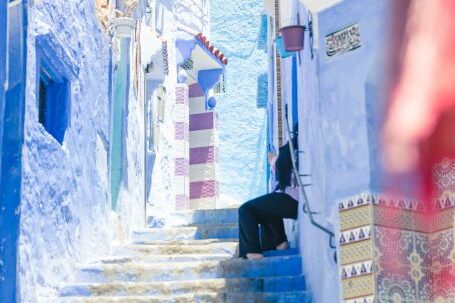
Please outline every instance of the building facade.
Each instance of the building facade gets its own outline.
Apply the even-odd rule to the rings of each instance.
[[[209,42],[205,35],[210,34],[208,1],[117,1],[99,0],[94,3],[39,1],[25,1],[1,2],[0,49],[1,62],[12,61],[0,65],[1,97],[1,159],[2,213],[0,217],[2,241],[0,267],[2,301],[37,302],[56,295],[59,284],[74,281],[75,265],[109,253],[112,243],[122,243],[132,229],[145,228],[147,215],[149,224],[166,224],[166,218],[171,212],[193,208],[214,208],[218,194],[216,168],[217,159],[215,105],[210,93],[227,65],[227,58]],[[201,142],[197,130],[207,133],[207,142]],[[182,66],[191,59],[195,66],[184,71]],[[204,114],[202,126],[195,114]],[[211,125],[205,125],[207,120],[213,121]]]
[[[442,163],[434,170],[434,181],[439,189],[435,198],[429,205],[414,198],[390,194],[383,186],[380,159],[380,129],[387,102],[386,75],[389,25],[391,1],[368,1],[346,0],[313,13],[303,5],[303,1],[264,1],[270,19],[269,36],[274,43],[268,43],[269,65],[269,111],[272,139],[269,144],[276,148],[288,139],[287,124],[299,123],[299,164],[303,186],[301,191],[299,217],[299,246],[303,261],[303,268],[315,302],[434,302],[451,298],[450,288],[445,281],[450,281],[453,261],[453,186],[449,180],[453,174],[448,163]],[[298,24],[305,26],[305,49],[295,53],[282,52],[276,28]],[[333,233],[330,245],[328,234],[313,224],[308,214],[302,211],[308,201],[315,221]]]
[[[229,68],[224,75],[222,88],[218,92],[216,97],[218,101],[217,110],[219,125],[220,162],[219,166],[220,178],[221,206],[237,206],[248,200],[264,194],[267,190],[267,158],[266,154],[267,132],[267,113],[265,108],[267,97],[267,55],[265,51],[266,28],[263,26],[262,5],[261,1],[229,1],[211,0],[211,38],[229,58]],[[225,13],[230,10],[230,14]]]

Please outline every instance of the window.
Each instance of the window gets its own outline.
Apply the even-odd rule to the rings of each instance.
[[[181,67],[185,70],[192,70],[194,65],[194,63],[191,57],[189,58],[182,64],[181,63]]]
[[[50,73],[43,67],[41,67],[39,75],[39,97],[38,101],[39,115],[39,121],[44,127],[49,134],[50,134],[61,144],[64,138],[65,132],[68,126],[69,106],[70,106],[69,97],[70,93],[69,81],[65,78],[52,77]]]
[[[38,113],[38,120],[49,134],[57,141],[62,144],[66,130],[70,124],[71,92],[71,81],[79,72],[79,66],[73,62],[67,54],[66,49],[61,45],[53,34],[38,35],[36,38],[36,59],[37,73],[36,90]]]
[[[263,73],[258,76],[257,81],[257,108],[265,108],[267,107],[268,97],[268,75],[267,73]]]
[[[221,76],[219,81],[214,88],[215,89],[213,91],[215,95],[219,95],[227,93],[226,92],[226,76],[224,72]]]

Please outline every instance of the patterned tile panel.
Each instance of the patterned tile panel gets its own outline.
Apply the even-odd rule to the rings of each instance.
[[[341,212],[354,208],[366,205],[371,205],[371,204],[403,209],[414,211],[424,211],[425,209],[423,204],[414,199],[395,197],[383,194],[365,192],[360,194],[344,199],[338,203],[340,213]]]
[[[367,205],[373,204],[373,200],[374,196],[370,194],[366,193],[362,193],[364,194],[357,195],[339,202],[339,212],[362,206]]]
[[[341,212],[339,213],[340,217],[340,230],[343,231],[367,225],[372,223],[372,208],[370,204],[365,206],[359,207],[352,209],[348,211]]]
[[[431,205],[433,211],[429,213],[423,204],[411,199],[402,199],[381,195],[364,193],[347,199],[339,203],[340,233],[339,237],[343,296],[344,302],[354,303],[377,302],[414,302],[418,303],[443,302],[455,302],[455,291],[453,283],[455,279],[455,242],[454,238],[455,196],[454,192],[444,187],[438,199],[434,200]],[[358,274],[363,260],[370,260],[370,271],[363,270],[363,275]],[[360,239],[366,235],[366,230],[373,238]],[[439,182],[449,182],[445,179]]]
[[[442,267],[452,265],[450,264],[455,264],[455,256],[454,237],[454,233],[453,229],[448,229],[434,233],[429,236],[429,241],[431,260],[431,269],[433,273],[438,273]]]
[[[348,300],[345,300],[344,303],[374,303],[374,296],[363,296],[365,297],[361,297]]]
[[[416,295],[415,284],[407,273],[407,271],[401,273],[397,273],[388,271],[383,271],[376,276],[377,289],[376,294],[377,294],[378,302],[404,302],[409,303],[417,301]]]
[[[373,259],[373,242],[370,238],[369,240],[360,241],[342,247],[340,251],[340,257],[341,265],[349,264],[352,263],[357,262],[368,259]]]
[[[358,277],[347,279],[342,280],[343,298],[347,300],[353,299],[361,297],[374,295],[374,275],[370,274],[371,275],[366,275]]]
[[[373,261],[371,260],[366,260],[368,261],[364,261],[351,264],[345,265],[341,267],[341,277],[342,279],[346,279],[370,274],[373,272]]]
[[[454,213],[455,209],[451,208],[452,209],[446,209],[436,213],[435,217],[430,221],[434,223],[431,225],[432,229],[432,232],[436,232],[450,228],[454,227]]]
[[[376,205],[374,208],[374,224],[381,226],[407,230],[414,230],[414,212],[406,210],[393,208],[392,207],[378,206]]]
[[[340,233],[340,236],[339,241],[340,245],[344,245],[355,242],[360,241],[362,241],[371,238],[371,225],[367,225],[361,227],[348,230],[346,230]]]

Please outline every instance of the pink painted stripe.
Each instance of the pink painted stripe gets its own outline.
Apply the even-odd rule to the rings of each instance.
[[[203,93],[198,83],[194,83],[189,86],[189,98],[198,97],[203,96]]]
[[[178,86],[176,88],[176,104],[188,104],[188,87]]]
[[[189,136],[189,127],[187,123],[183,122],[175,122],[174,128],[175,130],[175,140],[188,140]]]
[[[190,115],[189,119],[190,121],[189,129],[190,131],[194,131],[208,129],[213,129],[214,125],[214,112],[205,112],[207,113],[194,114]]]
[[[183,158],[176,158],[175,161],[175,176],[189,176],[189,163],[187,159]]]
[[[218,182],[213,180],[211,181],[205,181],[191,182],[190,185],[190,199],[196,199],[216,196],[218,192]]]
[[[175,197],[175,202],[176,202],[175,206],[176,210],[186,210],[190,209],[189,197],[187,195],[177,194]]]
[[[190,161],[190,165],[197,164],[214,163],[215,159],[215,148],[212,146],[205,146],[207,147],[190,148],[189,155]]]

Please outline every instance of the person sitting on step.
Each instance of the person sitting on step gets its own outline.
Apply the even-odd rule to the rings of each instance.
[[[275,249],[280,250],[288,249],[289,247],[283,221],[284,218],[297,219],[298,201],[298,188],[293,181],[293,174],[291,152],[289,142],[279,148],[278,157],[274,156],[269,156],[269,162],[275,172],[275,178],[277,183],[274,191],[246,202],[238,208],[239,219],[239,258],[256,259],[263,258],[263,251]],[[292,141],[294,149],[297,150],[297,124],[294,127],[294,137]]]

